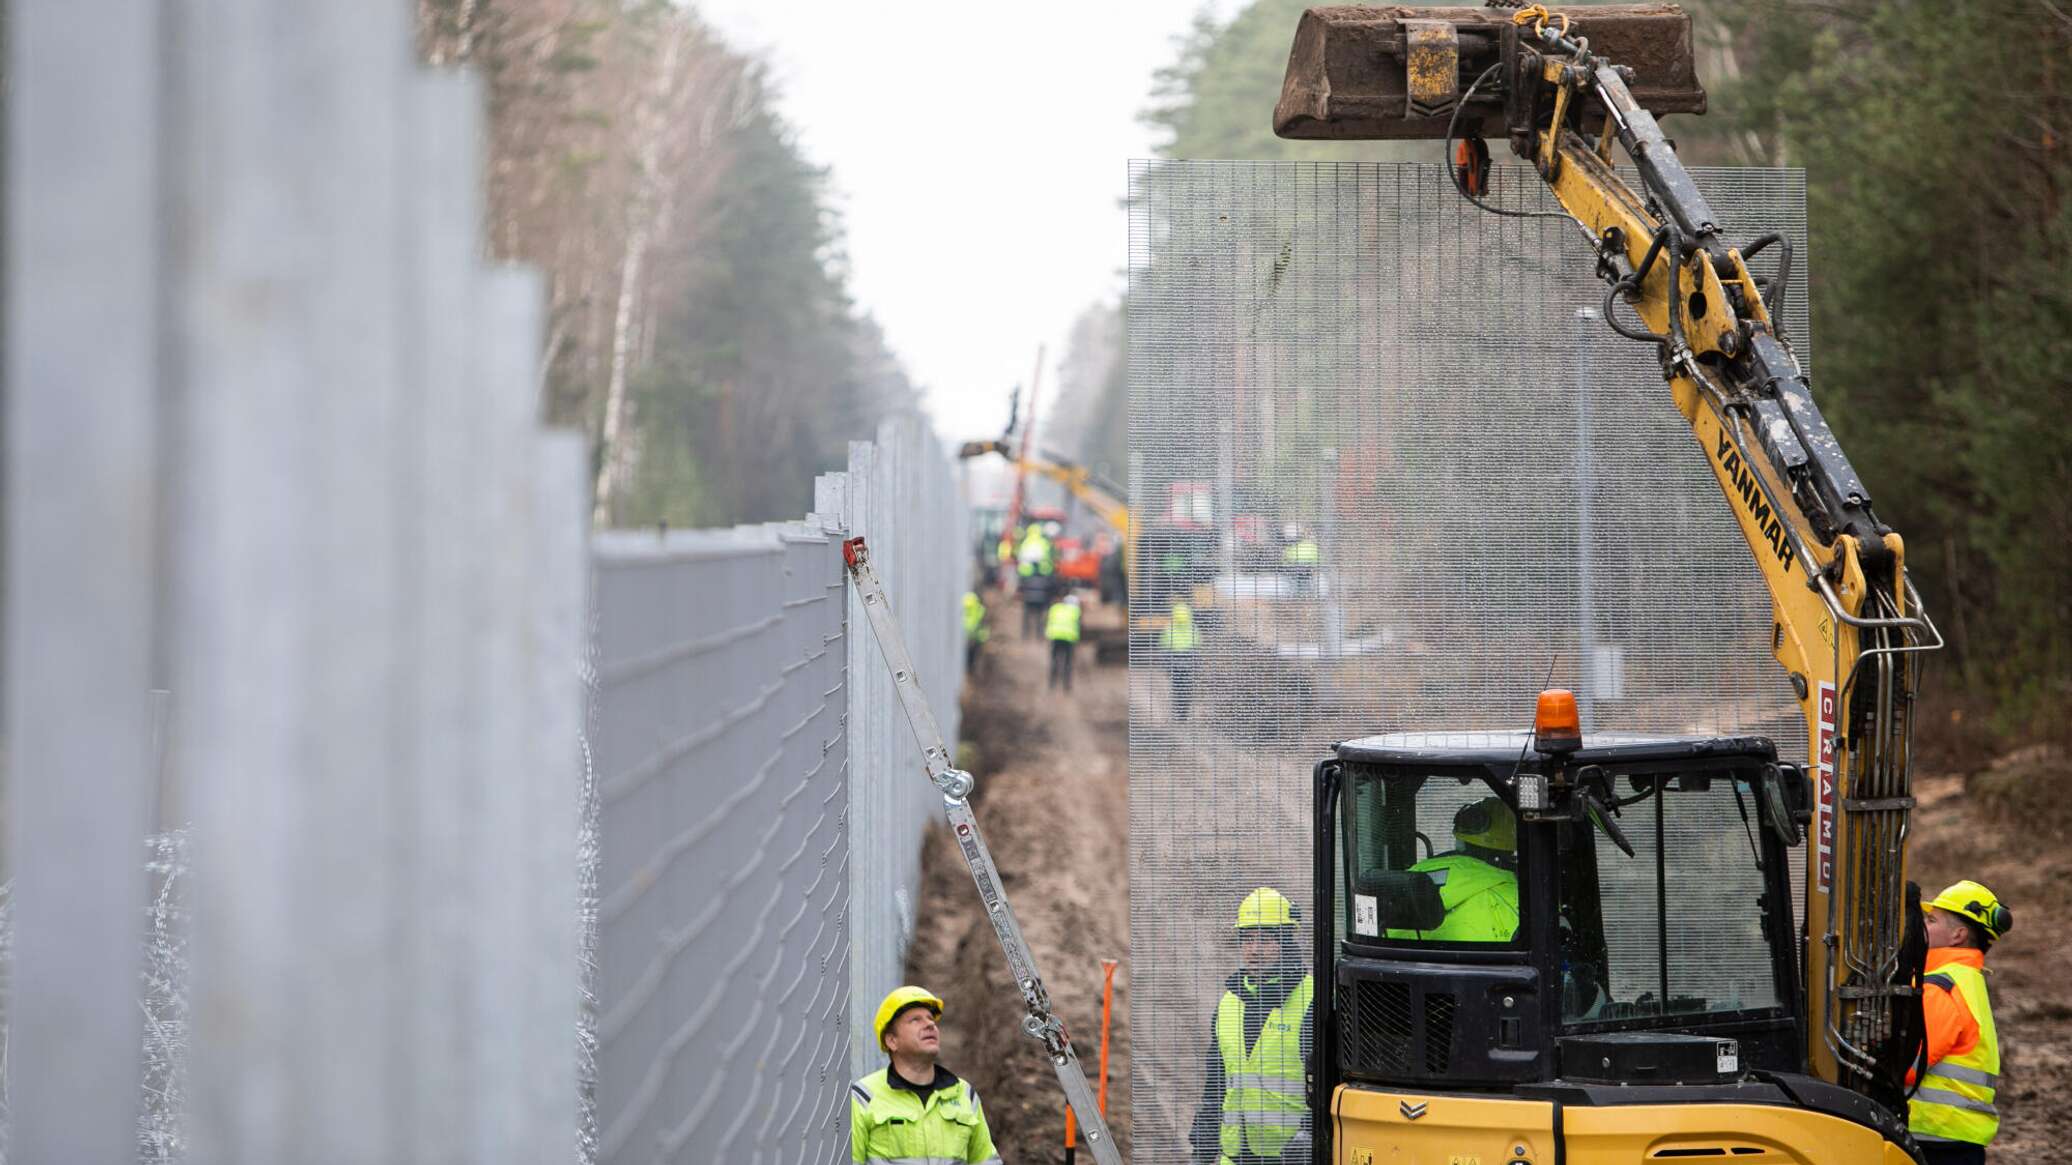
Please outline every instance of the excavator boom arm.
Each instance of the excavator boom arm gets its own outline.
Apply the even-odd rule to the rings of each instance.
[[[1804,902],[1808,1060],[1818,1074],[1904,1110],[1903,1078],[1919,1036],[1915,920],[1905,915],[1904,849],[1911,803],[1909,748],[1920,655],[1942,644],[1906,576],[1904,541],[1875,518],[1868,492],[1823,418],[1780,326],[1792,255],[1789,242],[1769,233],[1737,249],[1655,120],[1655,112],[1702,112],[1705,100],[1691,72],[1689,17],[1669,5],[1609,5],[1560,12],[1393,8],[1319,8],[1304,14],[1275,120],[1283,137],[1444,137],[1462,196],[1479,204],[1489,176],[1482,136],[1505,136],[1585,234],[1607,286],[1603,317],[1619,334],[1654,346],[1673,400],[1691,428],[1761,570],[1774,607],[1773,652],[1787,671],[1805,720],[1814,796]],[[1782,258],[1767,286],[1752,274],[1747,259],[1774,246]],[[1640,181],[1637,191],[1613,169],[1613,146],[1624,151]],[[1591,50],[1592,38],[1639,60],[1639,69]]]

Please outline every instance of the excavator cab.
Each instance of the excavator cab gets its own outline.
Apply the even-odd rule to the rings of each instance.
[[[1834,1161],[1907,1161],[1904,1130],[1886,1107],[1807,1075],[1789,856],[1811,815],[1809,786],[1802,770],[1779,761],[1768,738],[1592,736],[1566,731],[1387,735],[1342,742],[1316,769],[1316,1059],[1311,1068],[1315,1161],[1368,1161],[1362,1154],[1411,1149],[1413,1161],[1460,1159],[1461,1153],[1490,1163],[1653,1159],[1656,1150],[1719,1151],[1729,1161],[1789,1160],[1768,1155],[1790,1145],[1855,1143]],[[1803,1121],[1833,1122],[1809,1143]]]

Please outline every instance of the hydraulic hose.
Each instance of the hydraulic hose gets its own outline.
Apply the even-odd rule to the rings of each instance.
[[[1794,245],[1780,233],[1772,232],[1759,237],[1741,252],[1744,262],[1752,259],[1773,244],[1782,246],[1777,273],[1769,283],[1764,305],[1770,317],[1773,334],[1780,338],[1784,336],[1783,310],[1794,259]]]

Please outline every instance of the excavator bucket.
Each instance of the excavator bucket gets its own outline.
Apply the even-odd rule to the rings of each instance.
[[[1273,124],[1277,136],[1299,139],[1441,139],[1459,114],[1456,135],[1461,138],[1506,138],[1528,147],[1536,108],[1504,95],[1530,93],[1536,86],[1509,84],[1511,73],[1534,64],[1532,17],[1521,26],[1515,9],[1381,6],[1332,6],[1307,9],[1298,26]],[[1612,4],[1557,10],[1553,19],[1567,18],[1569,36],[1587,38],[1590,51],[1632,71],[1626,81],[1638,102],[1654,114],[1705,112],[1706,96],[1696,76],[1690,16],[1672,4]],[[1470,97],[1469,89],[1494,65],[1498,71]],[[1594,132],[1602,113],[1590,115],[1579,128]]]

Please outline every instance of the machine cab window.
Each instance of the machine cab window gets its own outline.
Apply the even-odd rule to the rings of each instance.
[[[1493,948],[1517,945],[1520,937],[1517,813],[1488,779],[1473,773],[1421,772],[1413,768],[1356,780],[1351,787],[1351,812],[1345,816],[1349,882],[1343,921],[1345,932],[1353,938],[1415,944],[1465,944]]]
[[[1317,965],[1339,983],[1338,1066],[1349,1078],[1483,1086],[1560,1078],[1566,1072],[1563,1047],[1574,1040],[1723,1038],[1736,1041],[1750,1068],[1784,1068],[1797,1061],[1796,932],[1790,913],[1786,854],[1800,839],[1785,787],[1798,776],[1776,762],[1772,743],[1753,736],[1673,739],[1603,736],[1549,753],[1528,733],[1393,735],[1346,742],[1329,768],[1319,825],[1334,844],[1317,869],[1335,901],[1319,903],[1320,916],[1335,919],[1333,950],[1319,949]]]
[[[1777,896],[1768,892],[1757,801],[1761,768],[1606,773],[1607,804],[1632,852],[1628,853],[1602,828],[1567,828],[1566,846],[1558,850],[1559,926],[1557,935],[1563,981],[1563,1019],[1574,1026],[1650,1017],[1694,1017],[1775,1009],[1781,1002],[1778,968],[1765,927]]]

